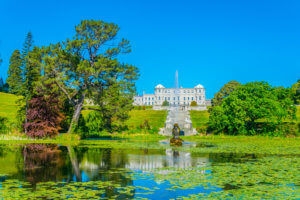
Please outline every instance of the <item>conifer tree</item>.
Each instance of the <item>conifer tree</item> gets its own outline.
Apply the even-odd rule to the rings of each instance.
[[[25,106],[20,108],[19,113],[19,115],[23,115],[18,117],[20,118],[20,119],[25,122],[25,125],[28,121],[27,119],[28,103],[31,99],[34,93],[34,88],[39,79],[41,75],[40,64],[39,60],[40,56],[40,52],[38,47],[33,47],[33,39],[32,34],[33,33],[29,32],[26,36],[25,42],[22,51],[22,56],[21,54],[22,62],[22,74],[23,82],[20,94],[24,97],[23,102]],[[25,133],[27,133],[26,127],[25,129]]]
[[[22,90],[23,85],[22,70],[22,60],[21,55],[19,50],[15,50],[12,55],[9,61],[10,63],[8,73],[7,83],[9,86],[10,92],[13,94],[19,94],[19,95],[23,93]]]

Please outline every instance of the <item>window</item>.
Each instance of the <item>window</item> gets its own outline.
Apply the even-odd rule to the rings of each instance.
[[[167,97],[165,97],[165,100],[167,100]]]
[[[188,93],[191,91],[187,90],[187,94]]]
[[[178,97],[178,102],[180,99],[180,97]]]
[[[158,92],[160,93],[161,91],[159,88]]]
[[[185,100],[185,96],[183,99]]]
[[[158,99],[160,100],[160,96]]]
[[[201,96],[200,95],[199,100],[201,100]]]
[[[168,100],[170,100],[170,97],[168,97]]]
[[[152,97],[152,100],[154,100],[154,97]]]
[[[189,100],[189,97],[186,98]]]
[[[192,102],[194,100],[192,96],[191,98]]]
[[[194,90],[190,91],[193,93],[194,93]]]
[[[185,91],[184,89],[183,93],[187,92]]]
[[[173,98],[174,102],[176,99],[174,96]]]

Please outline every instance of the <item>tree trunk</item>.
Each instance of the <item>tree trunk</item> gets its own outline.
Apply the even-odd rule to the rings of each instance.
[[[72,118],[72,120],[69,127],[68,134],[69,134],[73,133],[78,124],[79,119],[80,115],[83,105],[85,97],[85,96],[83,93],[80,98],[78,100],[77,105],[76,103],[75,108]]]

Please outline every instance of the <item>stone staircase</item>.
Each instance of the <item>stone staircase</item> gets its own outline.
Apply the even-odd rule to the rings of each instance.
[[[181,107],[174,107],[168,111],[168,114],[167,119],[165,123],[165,127],[160,129],[159,135],[160,134],[166,136],[172,136],[172,130],[175,123],[179,123],[178,124],[181,130],[181,135],[189,136],[190,135],[196,135],[197,133],[196,129],[194,128],[192,128],[192,123],[190,117],[189,111],[181,109],[179,108]]]

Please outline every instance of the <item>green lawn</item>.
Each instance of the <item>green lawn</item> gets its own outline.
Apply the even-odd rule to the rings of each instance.
[[[195,128],[199,127],[204,126],[208,123],[209,119],[209,114],[207,110],[203,111],[196,111],[192,110],[191,112],[190,110],[190,114],[192,122],[193,127]]]
[[[167,111],[163,110],[162,111],[154,110],[133,110],[129,112],[130,117],[129,119],[126,123],[129,129],[135,129],[141,125],[139,124],[143,124],[146,119],[148,120],[151,127],[152,128],[159,128],[164,127],[164,124],[166,120],[167,115]]]
[[[149,120],[148,121],[152,129],[158,129],[165,126],[164,125],[167,115],[167,111],[163,110],[152,110],[148,109],[144,110],[139,110],[133,109],[133,110],[129,112],[129,117],[130,117],[125,123],[128,127],[130,130],[134,130],[138,128],[141,124],[143,124],[145,120]],[[89,110],[82,110],[81,114],[82,112],[83,117],[85,117],[91,112],[93,111]]]
[[[8,120],[13,121],[15,120],[17,114],[18,106],[17,107],[16,101],[19,97],[15,95],[11,94],[3,93],[0,92],[0,116],[2,117],[6,117]]]

